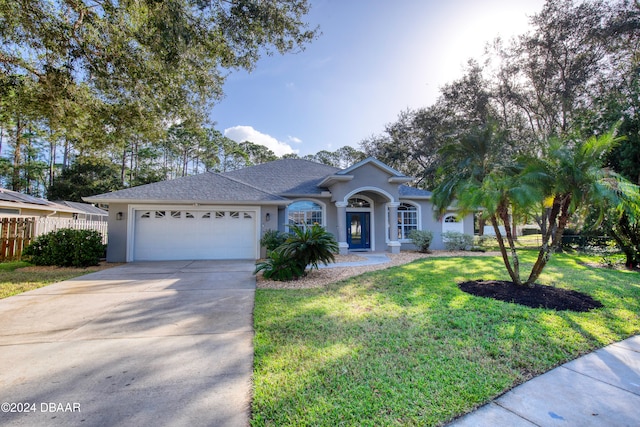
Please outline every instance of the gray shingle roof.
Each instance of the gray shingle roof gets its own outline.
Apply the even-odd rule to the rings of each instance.
[[[94,206],[90,204],[77,202],[67,201],[56,201],[56,203],[67,206],[92,215],[98,215],[107,216],[108,212],[104,210]]]
[[[260,188],[271,193],[282,195],[320,194],[323,189],[318,187],[319,183],[328,176],[340,171],[341,169],[301,159],[283,159],[251,167],[223,173],[223,175]]]
[[[210,172],[206,172],[201,174],[143,185],[108,193],[84,198],[84,200],[92,202],[128,202],[132,201],[159,202],[272,202],[288,202],[286,199],[221,174]]]
[[[399,193],[400,197],[408,197],[431,198],[432,192],[425,190],[411,187],[404,185],[400,185],[399,189]]]
[[[84,198],[88,202],[132,202],[136,201],[155,202],[202,202],[273,203],[290,202],[283,196],[302,195],[320,195],[324,189],[317,186],[326,178],[340,172],[338,168],[301,159],[283,159],[238,170],[221,173],[208,172],[196,175],[144,185]],[[432,194],[427,191],[400,185],[400,197],[412,197],[429,198]]]

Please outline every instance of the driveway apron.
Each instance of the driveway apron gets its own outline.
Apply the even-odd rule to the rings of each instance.
[[[0,426],[135,426],[156,425],[187,426],[246,426],[249,422],[253,352],[253,333],[252,318],[255,290],[252,261],[171,261],[127,264],[48,286],[0,301]]]

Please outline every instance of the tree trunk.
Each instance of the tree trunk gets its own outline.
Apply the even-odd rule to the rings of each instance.
[[[478,232],[479,236],[484,236],[484,228],[486,224],[486,221],[481,215],[478,219]]]
[[[13,165],[11,182],[11,186],[13,191],[20,192],[22,188],[20,180],[20,172],[22,165],[22,155],[21,151],[22,145],[22,122],[18,116],[16,120],[15,135],[15,140],[13,156]]]
[[[628,269],[633,270],[640,264],[640,229],[636,226],[631,225],[628,217],[625,213],[618,221],[615,227],[610,228],[608,231],[616,241],[625,255],[626,258],[625,265]]]
[[[515,246],[515,241],[512,234],[510,217],[508,208],[505,206],[503,206],[498,209],[498,214],[500,218],[505,226],[505,231],[507,239],[511,253],[511,257],[513,264],[513,270],[514,274],[518,279],[515,283],[521,285],[520,273],[519,268],[519,258]]]
[[[50,138],[49,147],[50,151],[49,156],[49,178],[48,187],[53,186],[55,178],[54,176],[55,174],[56,147],[55,138],[52,131],[50,132]]]
[[[622,236],[615,232],[614,228],[609,228],[608,232],[613,238],[621,249],[625,256],[625,267],[630,270],[634,269],[635,263],[635,259],[636,255],[633,247],[623,240]]]
[[[541,273],[549,258],[549,253],[550,249],[549,244],[553,230],[553,225],[559,212],[559,202],[556,202],[557,198],[554,198],[554,202],[552,207],[550,210],[546,210],[543,219],[543,229],[545,230],[542,235],[542,242],[537,259],[533,267],[529,277],[525,283],[530,286],[533,285]]]
[[[126,173],[127,151],[126,147],[124,148],[123,148],[123,149],[121,161],[121,165],[120,178],[121,184],[124,188],[125,185]]]
[[[527,285],[532,286],[539,277],[551,257],[552,251],[560,244],[562,235],[568,219],[568,211],[571,200],[571,194],[566,195],[558,195],[554,197],[553,206],[549,214],[549,220],[547,232],[543,237],[543,241],[536,262],[533,267],[530,275],[526,282]],[[548,242],[553,238],[550,245]]]
[[[512,268],[502,235],[499,229],[499,225],[498,220],[495,215],[491,215],[490,221],[493,226],[499,246],[503,261],[508,272],[513,282],[518,285],[522,285],[519,275],[515,274],[514,269]]]
[[[131,143],[131,151],[129,171],[129,186],[134,181],[135,171],[137,168],[138,143],[138,139],[134,137]]]

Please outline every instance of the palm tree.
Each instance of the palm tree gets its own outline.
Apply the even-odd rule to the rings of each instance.
[[[494,229],[504,263],[513,282],[522,285],[519,272],[519,260],[511,227],[511,216],[516,211],[512,200],[518,200],[522,203],[534,194],[530,189],[523,188],[515,180],[521,169],[518,163],[511,160],[503,133],[498,132],[495,125],[490,124],[484,127],[479,128],[464,136],[459,140],[446,145],[438,152],[444,161],[439,169],[439,176],[444,178],[433,192],[433,201],[440,214],[444,213],[449,206],[455,205],[462,215],[480,210],[483,219],[489,220]],[[500,229],[500,224],[504,224],[505,236]]]
[[[592,209],[597,209],[601,218],[611,206],[638,205],[639,199],[638,187],[628,182],[604,166],[606,156],[619,142],[614,129],[606,134],[571,144],[558,140],[551,141],[546,151],[539,157],[527,157],[508,163],[500,159],[489,168],[480,168],[486,155],[482,151],[472,152],[470,147],[454,151],[467,154],[456,159],[449,157],[441,171],[448,172],[444,181],[434,189],[434,202],[441,212],[455,201],[462,214],[480,209],[493,225],[505,266],[513,282],[519,285],[533,285],[542,272],[553,252],[560,244],[563,232],[571,216],[582,207],[588,206]],[[544,218],[546,227],[537,259],[526,281],[520,278],[519,260],[513,235],[511,231],[509,215],[529,210],[542,202],[547,206]],[[506,242],[499,228],[500,222],[504,225]],[[485,142],[479,148],[491,146]],[[469,142],[462,141],[461,148]],[[458,166],[462,173],[455,173]],[[479,170],[483,173],[472,173]]]
[[[563,232],[571,216],[587,207],[602,221],[611,207],[624,210],[625,206],[637,206],[639,201],[638,188],[605,166],[606,157],[622,139],[615,137],[615,128],[609,132],[600,136],[594,136],[570,146],[557,139],[551,141],[545,155],[538,159],[529,159],[520,179],[535,186],[542,192],[548,208],[543,219],[546,231],[543,235],[542,242],[537,259],[526,282],[533,285],[550,259],[552,253],[560,246]]]

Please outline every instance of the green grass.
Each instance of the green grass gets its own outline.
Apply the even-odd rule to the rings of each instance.
[[[581,263],[599,258],[561,254],[554,257],[539,282],[586,292],[601,301],[605,307],[588,313],[559,312],[530,308],[469,295],[460,291],[455,284],[466,279],[507,279],[499,257],[433,258],[363,275],[320,289],[298,290],[258,290],[256,294],[255,329],[254,396],[252,410],[252,426],[322,426],[441,425],[489,401],[514,386],[578,356],[640,332],[640,273],[590,268]],[[533,263],[535,252],[524,252],[524,262]]]
[[[98,270],[96,268],[70,268],[48,267],[34,267],[29,263],[24,261],[0,262],[0,299],[15,295],[61,281],[66,280]]]

